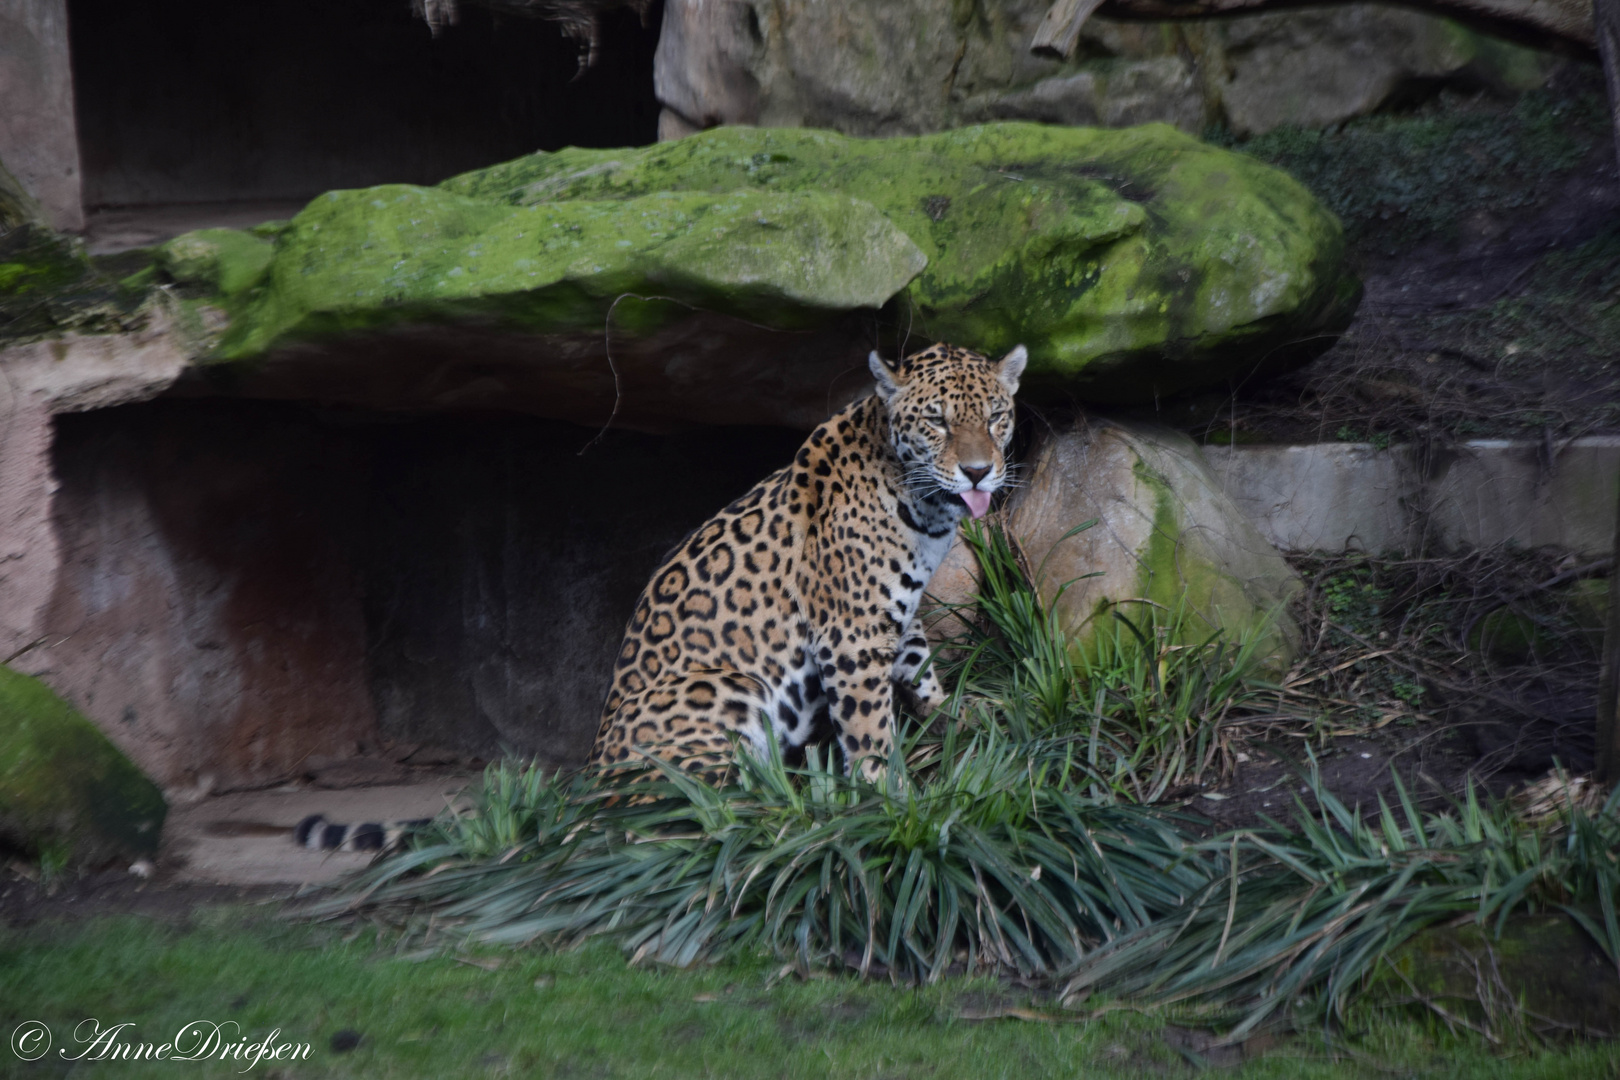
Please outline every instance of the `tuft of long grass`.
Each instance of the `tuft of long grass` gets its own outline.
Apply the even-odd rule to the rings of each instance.
[[[1141,803],[1157,802],[1175,788],[1199,782],[1226,764],[1230,726],[1262,711],[1277,692],[1259,675],[1266,635],[1253,629],[1233,644],[1219,631],[1196,637],[1188,610],[1163,610],[1146,602],[1130,615],[1118,604],[1103,617],[1083,649],[1072,642],[1030,580],[1042,578],[1044,566],[1027,573],[1013,543],[1000,528],[973,523],[965,531],[982,569],[982,588],[974,606],[978,617],[962,620],[968,631],[954,651],[960,658],[946,670],[946,683],[954,688],[952,711],[1005,730],[1018,739],[1064,739],[1081,745],[1093,795],[1113,794]],[[1060,583],[1052,603],[1070,586]],[[1089,521],[1067,535],[1090,527]]]
[[[684,966],[736,950],[768,950],[805,968],[826,966],[929,982],[951,973],[998,971],[1061,986],[1064,1000],[1077,1005],[1093,994],[1176,1006],[1230,1026],[1229,1039],[1241,1039],[1276,1013],[1302,1006],[1339,1014],[1385,953],[1429,925],[1469,916],[1494,929],[1514,910],[1565,910],[1618,957],[1614,902],[1620,879],[1610,854],[1620,839],[1616,799],[1594,814],[1574,806],[1556,823],[1535,825],[1471,794],[1443,813],[1421,813],[1405,791],[1370,822],[1312,781],[1316,807],[1298,804],[1292,821],[1205,839],[1192,821],[1158,809],[1080,795],[1085,768],[1057,744],[1020,744],[985,731],[963,740],[927,780],[908,778],[898,754],[885,786],[866,785],[812,761],[802,770],[743,754],[734,786],[714,787],[661,764],[659,779],[639,785],[636,803],[585,775],[563,776],[508,762],[490,766],[476,810],[442,820],[410,851],[382,861],[304,914],[328,918],[359,910],[492,943],[572,945],[597,936],[617,940],[635,959]]]
[[[1620,958],[1620,931],[1613,917],[1620,879],[1612,853],[1620,839],[1620,793],[1593,814],[1573,804],[1552,823],[1530,823],[1508,803],[1482,802],[1473,788],[1444,812],[1423,814],[1395,775],[1397,809],[1380,800],[1378,816],[1370,822],[1322,788],[1313,768],[1309,786],[1318,806],[1313,812],[1298,802],[1291,824],[1239,831],[1192,846],[1204,855],[1227,851],[1227,888],[1200,893],[1180,919],[1156,925],[1098,951],[1077,966],[1064,992],[1072,998],[1099,989],[1129,997],[1195,1004],[1221,1015],[1242,1015],[1226,1037],[1239,1040],[1276,1011],[1308,1000],[1337,1016],[1385,954],[1428,926],[1465,916],[1496,932],[1514,912],[1563,911],[1589,932],[1613,962]]]
[[[1058,752],[1032,756],[992,730],[967,738],[927,779],[909,779],[898,755],[885,786],[872,786],[812,760],[800,770],[741,752],[735,785],[716,788],[657,762],[660,779],[638,785],[632,802],[580,774],[569,778],[506,762],[490,767],[476,811],[440,822],[410,852],[383,861],[337,896],[309,909],[317,917],[357,909],[423,913],[485,941],[572,943],[605,933],[619,939],[636,957],[682,966],[733,947],[766,948],[806,966],[842,966],[931,981],[951,972],[1002,970],[1053,979],[1099,947],[1148,926],[1207,887],[1211,867],[1187,858],[1187,827],[1167,814],[1084,796],[1073,782],[1074,763]]]

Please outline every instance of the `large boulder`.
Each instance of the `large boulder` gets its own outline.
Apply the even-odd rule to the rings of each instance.
[[[1075,648],[1089,650],[1098,632],[1120,633],[1111,614],[1117,611],[1140,629],[1159,624],[1176,632],[1178,641],[1200,643],[1220,632],[1232,646],[1254,639],[1257,657],[1273,668],[1284,665],[1299,642],[1299,631],[1286,607],[1300,587],[1299,577],[1221,488],[1195,444],[1184,435],[1156,427],[1081,417],[1073,425],[1041,435],[1030,455],[1027,483],[1013,492],[1007,507],[1006,523],[1035,572],[1040,591]],[[945,605],[968,604],[978,590],[979,570],[970,548],[960,538],[928,589]],[[956,629],[947,621],[940,622],[936,638]],[[1096,523],[1079,533],[1073,530],[1087,521]]]
[[[997,118],[1115,126],[1160,121],[1195,134],[1221,121],[1239,133],[1260,133],[1285,125],[1322,126],[1371,112],[1406,93],[1453,80],[1462,85],[1522,89],[1540,84],[1550,71],[1554,58],[1487,38],[1443,19],[1377,3],[1164,24],[1089,18],[1071,61],[1033,56],[1028,48],[1051,0],[1001,0],[991,5],[948,0],[667,0],[655,68],[655,89],[662,106],[661,135],[674,138],[720,123],[822,127],[858,135],[918,134]]]
[[[0,665],[0,842],[29,854],[93,865],[115,857],[150,855],[157,850],[167,806],[160,791],[93,724],[39,681]]]
[[[865,387],[863,360],[878,312],[897,337],[948,339],[993,352],[1024,342],[1032,354],[1026,397],[1140,401],[1302,356],[1291,343],[1323,340],[1345,324],[1358,295],[1338,222],[1286,174],[1158,125],[1117,131],[1000,123],[918,138],[872,141],[807,130],[730,128],[641,149],[544,152],[452,179],[436,188],[392,186],[322,195],[280,232],[261,285],[219,301],[232,316],[214,357],[236,364],[237,389],[259,396],[292,394],[380,404],[518,408],[589,423],[610,415],[647,426],[676,421],[810,425]],[[456,351],[472,365],[452,379],[445,361]]]

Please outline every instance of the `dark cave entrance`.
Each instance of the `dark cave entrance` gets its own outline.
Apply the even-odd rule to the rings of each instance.
[[[658,110],[651,76],[662,8],[656,4],[646,23],[628,9],[605,13],[596,64],[576,78],[579,47],[552,22],[495,15],[480,7],[463,5],[458,22],[434,36],[405,0],[299,0],[275,5],[178,0],[153,5],[111,0],[68,0],[84,208],[91,219],[90,240],[104,251],[138,245],[200,225],[240,225],[286,215],[323,190],[394,182],[424,184],[531,152],[568,146],[646,145],[656,140]]]
[[[52,684],[123,744],[162,783],[186,785],[208,772],[225,788],[255,787],[292,774],[309,756],[344,757],[388,744],[416,743],[488,757],[507,749],[555,766],[580,765],[588,753],[622,631],[643,586],[668,551],[707,517],[791,458],[803,434],[778,427],[707,427],[660,435],[611,431],[582,455],[593,430],[516,414],[414,415],[275,402],[196,399],[156,401],[57,417],[52,466],[59,486],[53,527],[65,561],[49,617]]]

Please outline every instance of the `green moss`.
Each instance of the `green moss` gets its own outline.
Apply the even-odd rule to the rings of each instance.
[[[125,290],[86,256],[81,241],[37,226],[25,225],[0,234],[0,347],[14,341],[27,340],[71,330],[92,333],[129,329],[140,321],[138,310],[145,297],[145,288]]]
[[[1468,649],[1498,664],[1522,664],[1533,661],[1568,660],[1572,654],[1595,655],[1600,648],[1607,621],[1609,582],[1604,579],[1583,579],[1517,600],[1511,605],[1488,611],[1473,628],[1468,638]]]
[[[474,199],[450,190],[394,185],[325,195],[300,213],[280,237],[265,293],[232,328],[220,353],[227,358],[256,355],[284,338],[323,336],[419,321],[478,320],[536,332],[600,332],[607,310],[623,294],[671,296],[680,304],[628,308],[616,316],[615,331],[642,333],[684,313],[683,305],[727,312],[786,329],[811,325],[834,312],[881,305],[921,270],[926,260],[913,242],[868,204],[843,194],[814,192],[663,192],[623,201],[590,200],[524,205]]]
[[[89,721],[38,680],[0,666],[0,839],[31,854],[66,851],[77,862],[96,863],[118,855],[147,854],[156,851],[167,807],[159,790]]]
[[[25,225],[41,227],[46,226],[46,216],[38,203],[5,167],[0,163],[0,233]]]
[[[1215,149],[1162,125],[1115,131],[1001,123],[915,138],[861,140],[813,130],[728,128],[639,149],[544,152],[452,179],[436,189],[395,186],[323,195],[279,234],[264,294],[235,321],[220,356],[251,358],[290,338],[341,334],[415,321],[495,323],[535,332],[599,332],[608,306],[620,294],[656,292],[778,326],[803,326],[836,312],[878,307],[903,288],[896,317],[922,334],[997,351],[1025,342],[1034,358],[1027,382],[1036,396],[1059,387],[1095,398],[1135,399],[1223,378],[1296,340],[1345,323],[1359,290],[1344,268],[1339,224],[1296,181],[1247,157]]]
[[[156,263],[177,282],[202,286],[216,294],[230,297],[246,291],[261,281],[269,267],[274,251],[273,244],[249,232],[221,228],[198,230],[175,238],[158,247]]]
[[[61,291],[80,283],[90,272],[90,267],[81,250],[68,239],[38,228],[26,226],[0,236],[0,302],[24,301]]]

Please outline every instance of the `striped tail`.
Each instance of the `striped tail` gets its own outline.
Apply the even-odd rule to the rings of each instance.
[[[331,822],[321,814],[313,814],[302,820],[294,829],[294,841],[298,846],[312,850],[357,852],[391,850],[399,846],[407,836],[428,826],[433,819],[428,818],[381,822],[367,822],[350,825]]]

